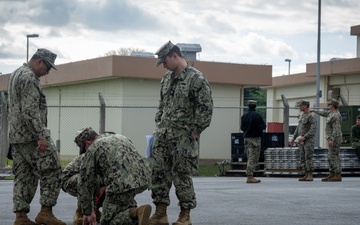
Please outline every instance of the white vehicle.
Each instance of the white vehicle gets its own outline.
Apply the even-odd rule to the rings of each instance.
[[[297,124],[289,124],[289,130],[288,143],[289,141],[289,144],[292,139],[294,135],[295,131],[297,127]],[[295,140],[292,146],[289,147],[297,147],[298,145],[298,141],[300,137],[299,135]]]

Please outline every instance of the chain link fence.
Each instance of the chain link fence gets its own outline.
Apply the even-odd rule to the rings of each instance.
[[[85,127],[91,127],[96,130],[100,130],[101,124],[100,106],[61,106],[49,105],[48,125],[52,132],[52,138],[58,143],[61,157],[66,160],[77,154],[78,150],[73,141],[78,130]],[[215,106],[211,125],[201,134],[200,149],[200,159],[205,162],[206,161],[212,162],[231,158],[231,133],[239,133],[241,116],[247,109],[247,106]],[[140,153],[145,156],[146,142],[146,135],[152,134],[155,129],[155,123],[154,118],[157,110],[157,106],[119,106],[113,105],[109,106],[105,105],[105,112],[104,130],[123,134],[131,139]],[[280,115],[278,118],[281,118],[283,108],[273,108],[259,107],[258,111],[261,113],[265,121],[269,112]],[[275,122],[282,124],[281,120]],[[282,128],[277,131],[282,133]]]
[[[146,141],[146,135],[152,134],[155,128],[155,123],[154,119],[157,108],[156,102],[149,100],[149,104],[145,105],[140,105],[135,102],[131,105],[122,104],[118,97],[106,95],[104,99],[105,104],[102,109],[99,99],[93,96],[82,101],[82,104],[74,105],[70,102],[75,102],[66,98],[57,104],[55,99],[48,99],[48,126],[51,131],[51,136],[58,148],[61,160],[70,160],[77,155],[79,151],[74,142],[77,131],[86,127],[91,127],[99,132],[106,131],[111,131],[122,134],[130,138],[140,153],[145,157]],[[231,133],[240,133],[240,125],[241,115],[247,111],[247,106],[231,106],[227,99],[213,99],[217,104],[222,103],[228,106],[214,106],[213,118],[210,127],[203,132],[200,139],[200,158],[203,163],[212,163],[231,158]],[[284,107],[270,107],[258,106],[257,110],[263,117],[268,126],[266,132],[283,132],[284,112]],[[298,122],[299,110],[296,106],[289,108],[289,124],[296,126]],[[5,145],[2,145],[1,152],[6,152]],[[153,97],[143,96],[144,99]],[[142,96],[134,96],[138,99]],[[94,100],[98,102],[98,104],[94,104]],[[0,133],[5,134],[4,129]]]

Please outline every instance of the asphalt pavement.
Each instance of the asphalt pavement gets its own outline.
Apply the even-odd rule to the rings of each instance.
[[[344,177],[342,182],[321,182],[321,178],[317,178],[312,182],[300,182],[295,178],[273,177],[261,177],[262,182],[257,184],[246,184],[245,177],[193,177],[198,203],[197,207],[191,211],[191,218],[194,225],[275,225],[287,225],[291,224],[302,225],[352,225],[359,224],[360,218],[360,177]],[[13,181],[0,180],[0,225],[12,225],[15,217],[12,211],[12,193]],[[76,208],[76,199],[67,193],[61,192],[57,204],[53,210],[57,217],[70,225]],[[170,224],[176,220],[179,213],[174,187],[171,192],[171,204],[168,209],[168,215]],[[30,217],[33,221],[40,209],[39,202],[39,188],[31,206]],[[146,191],[136,197],[138,204],[150,204],[154,207],[151,200],[151,191]]]

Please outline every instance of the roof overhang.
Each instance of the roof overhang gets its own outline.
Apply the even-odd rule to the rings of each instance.
[[[121,77],[126,78],[156,79],[160,80],[166,71],[162,66],[156,67],[157,58],[129,56],[109,56],[57,65],[57,70],[51,70],[49,75],[45,76],[40,79],[43,87],[50,86],[59,86],[74,83],[87,82],[104,79],[112,79]],[[235,84],[243,86],[270,86],[272,83],[272,66],[268,65],[259,65],[241,64],[199,61],[188,61],[188,63],[202,72],[210,83],[229,84]],[[0,75],[0,91],[6,91],[8,81],[10,74]]]

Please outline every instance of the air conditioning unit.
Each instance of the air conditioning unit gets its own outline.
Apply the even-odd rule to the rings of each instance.
[[[329,90],[328,93],[327,97],[328,101],[332,99],[338,99],[340,96],[340,88],[333,88]]]

